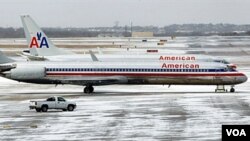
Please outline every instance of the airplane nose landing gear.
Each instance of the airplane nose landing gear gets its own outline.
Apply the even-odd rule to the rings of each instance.
[[[234,86],[231,86],[230,92],[232,93],[236,91],[235,90]]]
[[[84,93],[91,94],[89,93],[93,93],[94,89],[92,85],[89,85],[84,88]]]

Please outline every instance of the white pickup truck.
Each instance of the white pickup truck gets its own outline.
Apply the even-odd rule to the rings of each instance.
[[[37,112],[47,112],[48,109],[62,109],[64,111],[73,111],[76,107],[76,103],[74,102],[67,101],[62,97],[52,96],[54,97],[50,97],[45,101],[30,101],[30,109],[36,109]]]

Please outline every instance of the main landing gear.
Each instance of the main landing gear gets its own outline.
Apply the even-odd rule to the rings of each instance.
[[[93,93],[94,89],[95,88],[91,85],[89,85],[84,88],[84,93],[91,94],[89,93]]]
[[[216,86],[215,92],[227,92],[227,88],[226,90],[224,85],[217,85],[217,88]],[[230,92],[233,93],[235,92],[235,89],[233,84],[230,89]]]

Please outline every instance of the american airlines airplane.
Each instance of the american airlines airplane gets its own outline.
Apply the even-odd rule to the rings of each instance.
[[[91,93],[95,91],[93,86],[118,84],[131,85],[217,85],[215,92],[222,90],[226,91],[224,85],[230,85],[231,87],[230,92],[235,92],[234,86],[243,83],[247,81],[247,76],[240,72],[227,66],[226,64],[214,62],[185,62],[187,61],[179,62],[169,61],[161,62],[157,61],[145,62],[79,62],[63,62],[41,61],[17,62],[9,58],[2,53],[0,53],[0,75],[3,77],[21,82],[44,84],[56,84],[54,85],[63,84],[78,85],[85,86],[84,93]]]
[[[30,60],[45,61],[43,60],[54,61],[79,61],[77,62],[86,61],[107,61],[112,62],[131,61],[135,62],[148,61],[146,62],[153,61],[174,61],[172,62],[181,61],[195,61],[216,62],[220,62],[233,66],[235,65],[231,64],[223,59],[210,56],[206,55],[190,54],[175,54],[171,53],[172,51],[170,53],[166,54],[157,53],[151,54],[100,54],[95,56],[97,56],[99,60],[96,60],[92,52],[91,55],[82,55],[76,54],[70,51],[61,49],[55,46],[51,41],[41,29],[30,16],[26,15],[27,16],[21,16],[21,20],[23,25],[29,49],[30,50],[25,50],[22,55]]]

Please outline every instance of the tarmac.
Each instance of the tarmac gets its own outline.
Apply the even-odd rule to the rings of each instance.
[[[213,86],[173,86],[171,89],[166,86],[114,86],[96,87],[96,92],[92,95],[82,94],[81,87],[73,86],[59,86],[55,88],[52,86],[44,86],[25,84],[16,84],[11,81],[12,85],[1,84],[0,105],[1,109],[0,118],[0,139],[5,141],[12,140],[75,140],[166,140],[184,140],[188,141],[199,140],[220,140],[221,136],[221,124],[245,124],[250,122],[250,107],[249,82],[237,86],[237,93],[213,93]],[[51,110],[46,113],[38,113],[28,108],[30,100],[41,100],[54,95],[62,96],[71,101],[74,101],[78,104],[76,110],[72,112],[63,112],[59,110]]]

